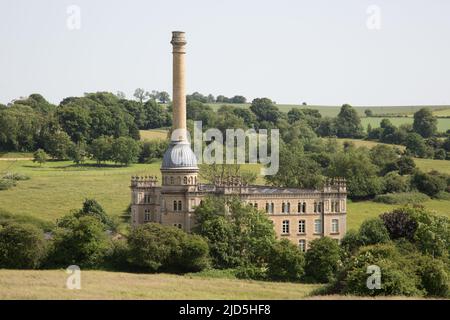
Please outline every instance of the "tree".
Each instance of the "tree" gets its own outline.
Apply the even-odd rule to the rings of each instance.
[[[395,209],[391,212],[385,213],[380,216],[389,234],[390,239],[394,239],[405,238],[409,240],[409,241],[413,241],[414,237],[417,227],[417,222],[413,219],[412,214],[413,209],[408,207],[403,208]]]
[[[45,148],[49,155],[56,159],[61,160],[67,159],[69,157],[70,151],[73,147],[73,143],[67,133],[63,131],[59,131],[50,135],[46,142]]]
[[[168,270],[185,272],[194,271],[199,271],[208,266],[208,247],[206,242],[200,237],[196,235],[189,235],[178,228],[165,226],[155,223],[148,223],[140,226],[133,229],[128,239],[130,261],[132,265],[141,270],[154,272],[164,270]]]
[[[359,234],[361,241],[364,245],[369,245],[382,243],[386,243],[390,240],[388,231],[385,226],[382,219],[378,218],[366,219],[361,225],[359,230]]]
[[[89,149],[92,156],[97,162],[99,164],[102,162],[109,161],[107,160],[112,160],[112,148],[113,138],[105,136],[102,136],[98,138],[92,141],[92,142]]]
[[[91,121],[89,110],[82,106],[76,103],[69,103],[58,108],[57,115],[60,124],[62,128],[70,137],[75,143],[79,142],[89,140],[89,137]]]
[[[128,165],[131,163],[136,163],[138,159],[141,150],[141,146],[140,142],[133,139],[129,137],[119,137],[113,141],[112,148],[112,159],[115,163],[119,163],[124,165]]]
[[[431,197],[436,196],[439,192],[444,191],[447,186],[446,182],[443,177],[422,172],[419,170],[417,170],[412,177],[412,183],[419,191],[424,193]]]
[[[37,162],[41,166],[48,160],[48,156],[46,152],[42,149],[38,149],[38,150],[34,152],[33,157],[33,162]]]
[[[415,133],[409,133],[406,138],[405,144],[407,150],[411,155],[424,158],[431,156],[432,150],[426,145],[425,141],[419,134]]]
[[[105,232],[104,226],[97,217],[89,216],[82,216],[78,218],[74,215],[69,215],[64,217],[57,222],[57,227],[54,231],[51,247],[47,263],[49,266],[66,267],[72,264],[87,268],[94,268],[100,266],[109,246],[108,238]]]
[[[284,146],[282,146],[280,151],[279,168],[278,172],[274,175],[268,175],[264,177],[269,183],[280,187],[303,188],[318,188],[323,185],[324,179],[319,165],[312,156],[304,152],[301,146],[295,143]]]
[[[304,269],[305,259],[303,253],[299,249],[299,248],[286,239],[282,239],[281,241],[277,241],[272,247],[268,260],[267,275],[270,279],[278,281],[299,281],[302,277],[304,273]]]
[[[94,199],[88,199],[84,200],[82,209],[74,213],[75,218],[80,218],[84,216],[89,216],[97,218],[105,227],[111,230],[116,230],[116,226],[114,222],[106,213],[102,206]]]
[[[160,93],[159,91],[157,97],[160,102],[164,104],[168,103],[170,101],[170,97],[169,93],[168,93],[165,91],[161,91]]]
[[[360,118],[355,109],[348,104],[344,104],[341,108],[336,120],[337,136],[341,138],[361,138],[363,135],[363,127],[362,129]]]
[[[383,177],[385,190],[383,190],[387,193],[406,192],[410,190],[410,178],[407,176],[401,176],[398,172],[394,171],[390,171],[392,172],[389,172]]]
[[[394,163],[398,160],[399,156],[395,149],[392,147],[387,145],[379,144],[375,146],[370,150],[370,157],[372,162],[380,168],[380,170],[385,172],[385,169],[390,165]]]
[[[373,111],[370,109],[366,109],[364,112],[367,118],[368,117],[373,117]]]
[[[82,164],[85,162],[89,155],[87,149],[88,148],[85,142],[78,142],[80,143],[72,144],[70,149],[69,152],[69,158],[78,165],[78,164]]]
[[[436,134],[437,128],[437,119],[433,115],[431,109],[427,108],[422,108],[414,114],[413,130],[417,133],[421,135],[422,137],[427,138],[432,136]]]
[[[423,256],[420,261],[419,268],[419,273],[421,280],[421,286],[427,291],[427,296],[448,297],[449,291],[450,293],[449,282],[450,278],[447,271],[446,272],[446,267],[442,260],[430,257],[431,256]]]
[[[402,156],[397,160],[396,165],[397,169],[398,167],[399,174],[404,175],[412,174],[413,173],[416,166],[414,161],[412,157],[406,156]]]
[[[258,121],[266,121],[275,124],[281,116],[280,112],[273,102],[267,98],[255,98],[252,102],[250,109],[257,117]]]
[[[142,104],[147,100],[150,95],[150,94],[143,89],[141,88],[137,88],[134,93],[133,95],[138,102]]]
[[[2,227],[0,224],[0,268],[13,269],[32,269],[36,268],[40,265],[41,261],[45,254],[45,243],[43,231],[34,226],[29,224],[8,223]]]
[[[323,238],[316,239],[310,242],[310,247],[305,256],[305,269],[306,277],[314,281],[323,283],[332,281],[335,277],[336,273],[341,262],[341,253],[338,242],[328,237],[321,237]]]
[[[228,268],[242,266],[253,266],[260,267],[264,265],[267,261],[270,249],[275,240],[275,235],[272,222],[268,218],[266,214],[251,206],[243,204],[237,199],[231,199],[227,200],[220,198],[206,198],[201,205],[196,208],[195,212],[197,220],[197,225],[194,232],[204,237],[208,242],[214,266],[218,268]]]

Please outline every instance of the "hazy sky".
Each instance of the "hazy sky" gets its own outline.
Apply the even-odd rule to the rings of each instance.
[[[0,0],[0,102],[5,103],[15,98],[37,92],[42,94],[53,103],[59,103],[63,97],[81,95],[86,92],[122,90],[130,98],[135,88],[171,91],[171,30],[181,30],[187,32],[187,92],[197,92],[230,95],[240,94],[250,98],[267,96],[279,103],[299,103],[335,105],[346,103],[363,105],[450,104],[450,1],[444,0],[373,0],[316,0],[312,1],[288,0],[267,1],[225,0],[154,1],[46,0]],[[80,29],[69,29],[77,26],[74,11],[67,13],[69,5],[76,5],[80,10]],[[379,29],[373,29],[377,21],[382,21]]]

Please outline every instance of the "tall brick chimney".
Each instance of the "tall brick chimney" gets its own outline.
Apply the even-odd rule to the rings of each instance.
[[[175,136],[172,136],[172,141],[187,141],[186,129],[187,131],[186,122],[186,100],[185,77],[185,46],[187,43],[185,39],[185,33],[180,31],[173,31],[171,43],[173,47],[172,55],[173,53],[173,131],[177,130]]]

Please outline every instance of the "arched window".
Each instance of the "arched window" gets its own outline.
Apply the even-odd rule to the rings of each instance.
[[[170,184],[174,184],[174,179],[171,175],[170,180]]]
[[[298,210],[297,208],[298,213],[301,213],[302,211],[302,203],[300,202],[298,202]]]
[[[316,213],[318,208],[317,203],[318,202],[314,202],[314,213]]]
[[[182,201],[178,201],[178,211],[182,211]]]
[[[271,203],[271,208],[270,212],[273,213],[274,213],[274,203]]]
[[[285,213],[286,211],[286,207],[284,201],[282,204],[282,213]]]
[[[177,201],[173,201],[173,210],[176,211],[177,211]]]
[[[305,213],[306,213],[306,202],[303,202],[302,208],[302,212]]]
[[[288,202],[287,205],[287,212],[290,213],[290,202]]]
[[[183,183],[186,184],[187,184],[187,179],[186,175],[183,179]]]

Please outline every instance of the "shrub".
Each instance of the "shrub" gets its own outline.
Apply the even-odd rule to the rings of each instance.
[[[91,216],[96,218],[109,229],[113,230],[117,229],[115,224],[112,220],[106,213],[101,205],[94,199],[86,199],[83,203],[83,207],[77,212],[75,212],[74,216],[78,218],[85,216]]]
[[[267,275],[270,279],[280,281],[299,281],[304,273],[305,259],[303,253],[299,249],[299,248],[286,239],[282,239],[274,244],[270,253],[268,263]]]
[[[409,191],[410,187],[410,180],[408,176],[403,176],[398,173],[399,172],[392,171],[388,173],[383,177],[384,182],[385,192],[388,193],[404,192]]]
[[[362,246],[362,242],[360,237],[359,232],[358,232],[354,230],[349,230],[344,236],[341,241],[341,247],[347,254],[351,254],[355,253],[360,246]]]
[[[439,176],[421,172],[417,171],[412,178],[412,182],[415,187],[420,191],[432,197],[436,195],[440,192],[445,190],[447,186],[446,180]]]
[[[392,239],[405,238],[411,241],[413,240],[417,227],[417,221],[414,220],[411,215],[411,209],[406,207],[404,208],[396,209],[391,212],[381,215],[381,219],[382,219],[385,226],[389,233],[389,237]]]
[[[129,249],[127,241],[122,239],[111,240],[111,244],[106,253],[104,261],[107,268],[114,270],[126,271],[130,271],[131,267],[128,261],[129,259]]]
[[[382,195],[377,195],[374,199],[375,202],[390,204],[409,204],[422,203],[430,199],[427,195],[419,192],[406,192],[402,193],[390,193]]]
[[[131,232],[128,239],[129,249],[129,262],[135,267],[144,271],[157,272],[155,271],[165,270],[181,272],[199,271],[208,267],[209,255],[207,244],[203,238],[199,236],[190,235],[177,228],[164,226],[156,223],[148,223],[137,227]]]
[[[340,249],[338,243],[334,240],[328,237],[324,237],[311,241],[310,248],[306,253],[305,258],[305,271],[307,279],[317,282],[329,282],[334,279],[336,273],[341,262],[340,255]]]
[[[424,256],[421,260],[419,266],[419,274],[421,281],[421,285],[426,292],[428,296],[437,296],[446,297],[449,293],[449,277],[446,271],[445,265],[442,260],[433,258],[429,256]]]
[[[267,275],[265,269],[261,267],[255,266],[241,266],[236,269],[236,277],[240,279],[264,280],[266,280]]]
[[[17,181],[29,180],[30,178],[30,177],[24,174],[12,172],[7,172],[3,177],[3,179],[7,179]]]
[[[0,226],[0,268],[21,269],[30,269],[37,268],[45,254],[45,242],[43,232],[42,230],[32,225],[27,224],[9,223],[4,226]]]
[[[364,245],[368,245],[382,243],[386,243],[390,240],[388,232],[383,222],[380,218],[373,218],[364,221],[360,227],[359,233],[361,241]]]
[[[0,190],[7,190],[15,186],[16,184],[14,180],[8,179],[0,179]]]
[[[402,257],[394,245],[390,244],[378,244],[360,248],[359,252],[348,262],[338,276],[338,280],[332,286],[333,291],[343,294],[368,295],[404,295],[408,296],[415,295],[421,295],[424,293],[418,287],[420,281],[411,262]],[[381,289],[369,289],[367,285],[369,275],[368,270],[368,266],[376,266],[380,268],[381,278]]]
[[[96,218],[89,216],[85,216],[78,218],[72,215],[70,215],[61,220],[55,230],[49,257],[47,263],[48,265],[52,266],[65,267],[72,264],[82,267],[94,268],[99,266],[103,261],[109,247],[108,239],[102,223]]]

